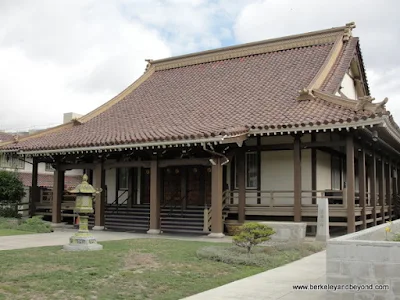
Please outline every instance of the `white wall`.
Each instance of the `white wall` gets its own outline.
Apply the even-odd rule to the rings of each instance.
[[[109,169],[105,171],[105,184],[107,187],[107,203],[111,203],[115,201],[115,193],[117,181],[116,173],[117,173],[115,168],[111,169]]]
[[[317,190],[322,191],[320,190],[331,189],[332,184],[331,181],[331,154],[320,151],[317,151]]]
[[[341,91],[347,98],[352,99],[357,99],[357,94],[354,82],[352,78],[347,74],[345,74],[341,84],[342,88]]]

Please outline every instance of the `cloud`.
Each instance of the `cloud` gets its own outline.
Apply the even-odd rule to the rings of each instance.
[[[344,0],[337,0],[333,2],[329,0],[308,0],[306,5],[304,1],[278,0],[265,0],[263,1],[254,1],[243,8],[237,17],[234,27],[234,35],[238,43],[248,42],[340,26],[352,21],[356,22],[357,28],[353,31],[353,35],[360,37],[360,43],[369,82],[371,93],[377,100],[381,100],[385,97],[389,97],[388,107],[399,123],[400,119],[400,102],[396,100],[400,95],[400,78],[397,74],[400,69],[400,58],[398,51],[400,44],[400,24],[398,20],[398,11],[400,7],[400,2],[395,0],[373,1],[354,0],[350,1]]]

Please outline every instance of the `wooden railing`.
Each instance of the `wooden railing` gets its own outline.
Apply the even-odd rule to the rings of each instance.
[[[203,231],[205,232],[209,232],[211,228],[212,222],[212,206],[208,207],[207,208],[207,204],[204,209]],[[223,193],[222,198],[222,221],[224,221],[227,216],[226,208],[229,202],[229,200],[231,196],[231,191],[227,190],[226,189]]]

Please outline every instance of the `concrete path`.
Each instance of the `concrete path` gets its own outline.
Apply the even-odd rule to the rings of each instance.
[[[70,236],[74,234],[77,230],[69,229],[55,229],[55,232],[51,233],[31,234],[24,235],[6,236],[0,237],[0,250],[8,250],[28,248],[34,247],[53,246],[68,244]],[[159,235],[150,235],[143,233],[115,232],[113,231],[92,231],[98,242],[116,240],[147,238],[155,238],[170,239],[194,241],[215,242],[226,242],[231,243],[231,237],[225,237],[221,239],[213,239],[206,236],[191,235],[183,236],[163,234]]]
[[[258,300],[320,300],[325,299],[325,291],[297,291],[293,290],[293,285],[300,284],[304,285],[313,284],[324,284],[326,271],[326,252],[323,251],[286,265],[249,277],[230,283],[220,287],[185,298],[185,300],[249,300],[257,299]]]

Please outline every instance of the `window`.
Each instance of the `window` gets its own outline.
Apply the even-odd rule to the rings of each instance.
[[[245,175],[246,189],[255,189],[257,188],[258,178],[258,157],[257,152],[247,152],[245,155]],[[235,187],[237,190],[238,186],[237,184],[238,180],[238,175],[237,171],[236,160],[235,161]]]
[[[334,190],[340,190],[342,185],[341,183],[342,179],[342,161],[340,157],[336,156],[332,156],[331,159],[331,188]]]
[[[128,185],[129,169],[127,168],[119,168],[118,171],[118,189],[120,190],[124,190],[128,189]]]
[[[2,156],[0,153],[0,168],[20,169],[22,169],[24,168],[24,161],[21,160],[17,157],[8,156],[4,154]]]
[[[54,170],[54,168],[53,168],[51,163],[46,163],[45,166],[45,171],[48,172],[53,172]]]

